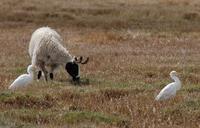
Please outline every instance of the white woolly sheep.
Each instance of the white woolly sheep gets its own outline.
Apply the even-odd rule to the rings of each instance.
[[[44,73],[45,79],[46,81],[47,79],[47,75],[49,71],[50,73],[50,78],[53,79],[53,72],[57,67],[61,65],[65,65],[65,68],[67,71],[72,77],[74,81],[79,81],[80,78],[79,73],[79,67],[77,63],[79,63],[83,64],[87,63],[89,58],[87,58],[85,62],[82,62],[82,57],[80,57],[79,61],[76,57],[72,57],[66,49],[62,46],[63,41],[60,35],[54,30],[48,27],[44,27],[37,29],[32,35],[29,46],[29,54],[32,59],[32,65],[39,68],[40,71],[38,73],[38,79],[40,79],[42,71]],[[47,67],[51,68],[47,71]]]

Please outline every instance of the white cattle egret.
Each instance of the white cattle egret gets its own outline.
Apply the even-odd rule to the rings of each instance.
[[[160,92],[155,99],[155,100],[159,101],[160,100],[165,100],[170,98],[176,95],[176,91],[179,90],[180,90],[181,86],[181,83],[178,77],[177,78],[177,74],[176,71],[171,71],[170,73],[170,77],[175,81],[171,83],[164,87]]]
[[[13,89],[12,90],[22,87],[24,87],[32,83],[33,79],[33,66],[31,65],[29,65],[27,69],[28,74],[23,74],[18,77],[9,87],[9,89]]]

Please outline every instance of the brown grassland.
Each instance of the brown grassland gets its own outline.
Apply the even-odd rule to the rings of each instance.
[[[66,128],[171,128],[195,128],[200,127],[200,4],[198,0],[1,0],[0,3],[0,127],[25,128],[31,128],[35,127],[44,128],[53,128],[57,127]],[[42,80],[36,81],[30,86],[13,92],[7,88],[17,76],[26,72],[26,68],[31,62],[28,52],[28,47],[30,38],[33,31],[41,26],[50,26],[60,33],[64,40],[66,48],[74,55],[90,56],[90,62],[86,65],[81,65],[81,80],[89,79],[89,83],[78,86],[74,85],[70,82],[70,78],[62,67],[55,75],[55,80],[46,82]],[[155,95],[170,81],[169,72],[176,69],[182,82],[182,89],[178,92],[176,97],[166,101],[160,102],[154,102]]]

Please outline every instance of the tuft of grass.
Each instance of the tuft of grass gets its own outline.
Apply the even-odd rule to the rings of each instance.
[[[198,111],[200,114],[200,100],[196,99],[192,100],[185,101],[183,104],[180,105],[181,108],[186,110],[187,111],[195,111],[193,112]]]
[[[196,19],[200,18],[199,13],[195,12],[188,12],[190,13],[185,13],[183,16],[183,18],[187,20],[192,20],[190,21],[194,20],[198,20]]]
[[[193,94],[191,93],[196,93],[200,92],[200,88],[199,84],[184,84],[183,87],[182,91],[183,91]]]
[[[128,96],[130,92],[128,91],[130,90],[120,89],[102,89],[104,90],[100,90],[100,95],[104,97],[104,98],[110,100],[108,99],[116,98],[120,98],[126,96]]]

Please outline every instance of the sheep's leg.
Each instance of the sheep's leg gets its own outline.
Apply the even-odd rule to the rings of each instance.
[[[48,71],[47,73],[46,69],[43,69],[45,80],[46,81],[47,81],[47,77]]]
[[[45,81],[47,81],[47,75],[48,73],[45,67],[44,63],[40,65],[42,72],[44,73]]]
[[[42,73],[42,71],[39,71],[37,77],[38,81],[41,77]]]
[[[53,80],[53,73],[50,73],[50,79]]]
[[[50,79],[53,80],[53,71],[54,69],[53,64],[50,68]]]
[[[58,64],[53,64],[51,65],[50,74],[50,78],[52,81],[54,77],[53,72],[58,66],[56,65]]]

